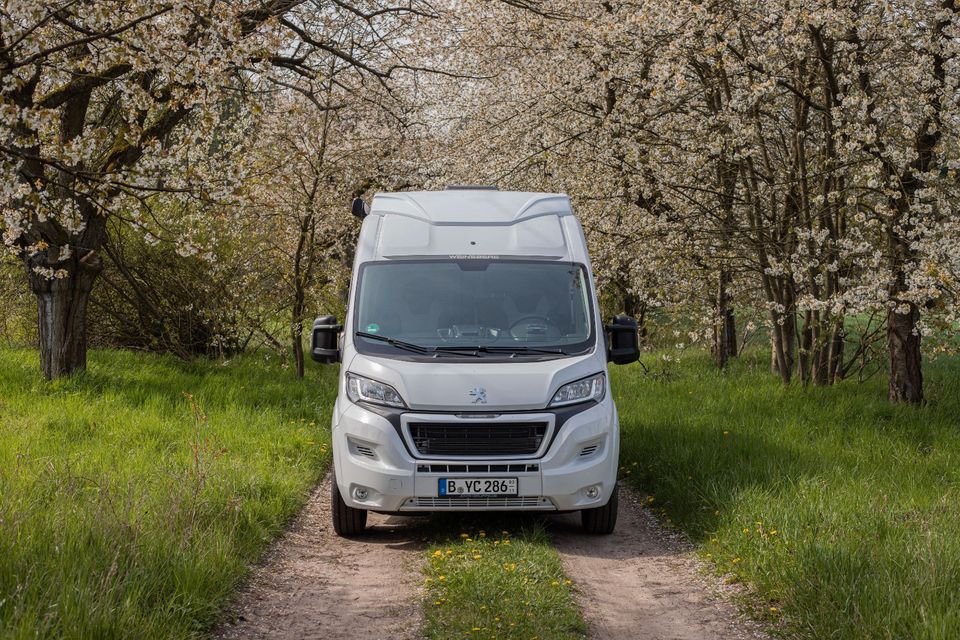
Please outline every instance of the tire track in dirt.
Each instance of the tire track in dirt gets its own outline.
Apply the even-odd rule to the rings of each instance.
[[[649,512],[644,510],[636,494],[621,486],[618,524],[614,533],[607,536],[586,536],[579,530],[579,514],[551,517],[549,530],[569,576],[578,587],[578,600],[590,630],[590,637],[599,640],[715,640],[767,639],[759,626],[740,615],[734,605],[716,596],[708,581],[698,571],[692,549],[677,536],[663,529]]]
[[[212,637],[218,640],[302,639],[331,640],[395,638],[401,640],[415,640],[421,627],[419,569],[423,547],[422,518],[407,518],[369,514],[367,534],[357,539],[340,538],[334,533],[330,517],[330,475],[314,491],[305,507],[286,533],[273,544],[238,595],[228,622],[214,631]]]

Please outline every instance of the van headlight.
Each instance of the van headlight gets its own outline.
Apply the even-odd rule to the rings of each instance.
[[[605,373],[599,373],[592,376],[563,385],[555,394],[549,405],[551,407],[563,406],[592,400],[599,401],[605,396]]]
[[[399,393],[391,386],[384,383],[353,374],[347,372],[346,379],[347,395],[352,402],[365,402],[373,404],[402,408],[407,408]]]

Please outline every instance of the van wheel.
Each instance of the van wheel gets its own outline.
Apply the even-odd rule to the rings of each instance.
[[[615,484],[612,494],[607,504],[601,507],[581,510],[581,517],[582,527],[585,532],[589,534],[602,535],[610,534],[614,531],[618,514],[618,485]]]
[[[356,536],[363,533],[366,527],[367,515],[367,510],[353,508],[345,504],[338,487],[335,476],[331,483],[331,506],[333,527],[338,536]]]

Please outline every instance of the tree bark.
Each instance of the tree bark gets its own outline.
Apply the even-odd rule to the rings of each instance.
[[[736,341],[736,327],[734,310],[730,307],[730,299],[728,288],[730,277],[728,271],[720,270],[717,277],[717,287],[714,299],[715,312],[714,323],[714,341],[712,350],[717,367],[723,369],[727,366],[729,359],[736,356],[738,352]]]
[[[301,380],[304,376],[305,372],[302,330],[302,322],[295,319],[291,327],[291,342],[297,378]]]
[[[96,279],[102,270],[102,260],[92,252],[86,258],[70,260],[50,266],[67,274],[63,277],[50,277],[32,270],[28,272],[31,289],[36,297],[38,306],[38,336],[42,373],[48,379],[53,379],[85,369],[87,349],[86,314],[91,290]]]
[[[908,313],[898,313],[895,308],[889,311],[887,317],[887,336],[890,368],[888,390],[888,397],[891,402],[899,403],[904,402],[917,404],[923,401],[920,337],[917,327],[920,314],[919,308],[912,302]]]

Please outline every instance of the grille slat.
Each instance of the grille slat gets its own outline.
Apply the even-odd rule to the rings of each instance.
[[[539,471],[539,464],[531,464],[527,463],[519,464],[494,464],[490,465],[484,464],[459,465],[437,464],[430,464],[422,463],[418,465],[417,471],[424,473],[436,473],[463,472],[464,467],[468,468],[470,473],[492,473],[517,472],[521,473],[528,472],[535,472]]]
[[[540,497],[528,496],[451,496],[447,497],[420,497],[413,499],[412,506],[430,508],[519,508],[552,507],[552,504]]]
[[[409,425],[412,441],[418,452],[423,455],[442,456],[477,456],[532,455],[539,450],[547,431],[547,423],[515,422],[468,424],[452,423],[413,423]]]

